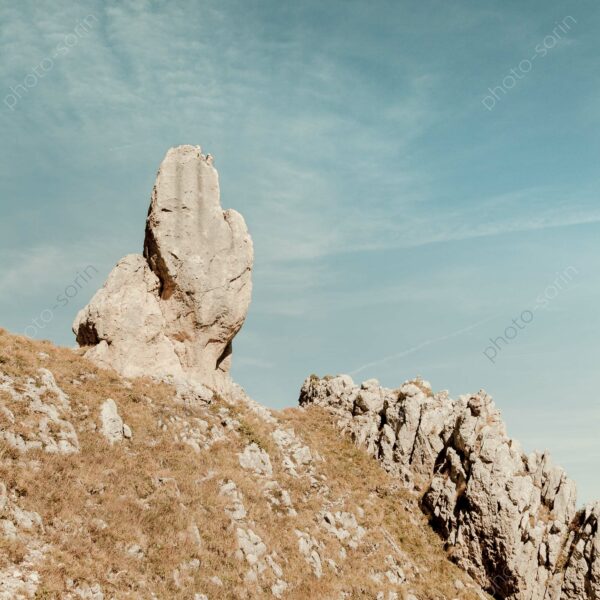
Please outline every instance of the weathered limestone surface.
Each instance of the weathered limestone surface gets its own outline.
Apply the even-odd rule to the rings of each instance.
[[[299,403],[320,405],[336,415],[339,427],[351,436],[357,445],[366,448],[384,467],[422,495],[422,508],[431,516],[432,524],[447,541],[455,561],[496,597],[513,600],[600,600],[600,534],[598,530],[600,503],[577,513],[575,485],[560,468],[553,465],[547,454],[524,454],[518,443],[507,436],[504,423],[490,396],[482,392],[452,400],[445,391],[434,395],[429,384],[421,380],[407,382],[395,390],[382,388],[375,379],[356,386],[348,375],[321,379],[313,375],[304,382]]]
[[[111,367],[128,377],[147,375],[162,378],[200,383],[221,391],[229,386],[232,340],[244,322],[251,298],[251,273],[253,261],[253,245],[242,216],[233,210],[221,210],[218,177],[210,155],[203,155],[199,146],[181,146],[169,150],[159,169],[148,214],[143,255],[131,254],[119,261],[103,286],[76,318],[73,327],[79,345],[89,347],[86,356],[101,365]]]
[[[0,441],[21,452],[40,450],[50,453],[70,454],[79,452],[80,446],[77,432],[71,420],[70,402],[68,396],[57,384],[53,374],[48,369],[39,368],[35,377],[30,377],[24,382],[20,382],[0,371],[0,392],[4,392],[12,402],[0,401]]]

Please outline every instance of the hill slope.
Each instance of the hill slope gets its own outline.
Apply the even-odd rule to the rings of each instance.
[[[74,351],[17,337],[0,329],[0,598],[185,598],[194,600],[224,598],[358,598],[438,600],[486,598],[472,580],[451,562],[418,507],[418,499],[361,450],[339,434],[329,412],[318,406],[271,412],[250,399],[237,386],[229,398],[204,394],[203,390],[171,386],[146,379],[124,379],[112,371],[100,369]]]

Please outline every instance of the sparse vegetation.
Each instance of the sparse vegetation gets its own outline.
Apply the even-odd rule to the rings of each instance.
[[[111,372],[99,369],[72,351],[10,335],[0,330],[1,356],[11,357],[0,370],[20,384],[38,376],[38,368],[48,368],[70,400],[70,420],[77,432],[81,452],[73,454],[50,454],[38,449],[21,454],[5,443],[0,444],[0,480],[21,510],[39,513],[44,527],[11,541],[0,534],[0,570],[9,564],[20,565],[27,557],[27,541],[35,538],[49,549],[35,567],[40,577],[36,598],[61,598],[76,586],[100,584],[107,598],[193,598],[198,591],[212,598],[270,598],[271,577],[251,586],[243,579],[248,567],[236,558],[236,529],[226,511],[227,499],[219,492],[223,481],[233,480],[242,495],[249,522],[268,548],[276,550],[288,587],[284,599],[337,598],[342,590],[350,592],[352,598],[373,598],[382,587],[371,575],[382,568],[382,556],[393,554],[401,563],[405,555],[416,568],[409,587],[420,600],[476,599],[475,591],[455,589],[453,582],[458,579],[468,584],[468,578],[448,560],[440,540],[431,532],[414,499],[364,453],[338,434],[328,413],[315,407],[307,410],[288,409],[276,414],[282,428],[292,428],[305,444],[319,452],[318,477],[327,487],[335,510],[356,510],[368,533],[363,544],[347,550],[347,559],[340,559],[340,542],[319,529],[319,516],[325,501],[307,477],[292,477],[284,467],[282,454],[272,437],[273,426],[243,404],[232,405],[219,397],[210,405],[189,406],[177,402],[173,388],[144,378],[126,383]],[[254,474],[239,467],[238,454],[251,442],[270,454],[274,479],[288,492],[297,514],[293,517],[266,501],[262,484]],[[198,453],[178,434],[177,423],[207,422],[209,427],[220,427],[223,408],[239,425]],[[111,446],[98,431],[99,407],[108,398],[113,398],[123,419],[133,430],[133,439]],[[320,533],[321,555],[336,558],[336,569],[324,566],[322,578],[316,579],[299,550],[296,530]],[[0,391],[0,402],[15,415],[16,424],[0,421],[0,433],[10,428],[31,440],[37,435],[36,423],[27,405]]]

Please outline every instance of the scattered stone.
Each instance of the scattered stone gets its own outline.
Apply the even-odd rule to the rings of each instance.
[[[11,600],[21,598],[34,598],[40,581],[38,566],[42,563],[49,547],[41,542],[40,537],[43,531],[42,519],[38,513],[25,510],[18,505],[18,495],[9,491],[4,483],[0,480],[0,543],[4,541],[2,537],[12,541],[19,541],[23,543],[26,550],[22,561],[18,564],[6,564],[4,559],[0,564],[0,600]],[[4,552],[2,558],[5,558]]]
[[[40,368],[36,377],[18,381],[0,372],[0,391],[4,391],[16,402],[20,404],[26,415],[20,417],[18,423],[10,408],[0,405],[0,412],[8,421],[9,427],[0,427],[0,440],[4,440],[11,447],[21,452],[41,449],[49,453],[69,454],[79,452],[79,441],[74,425],[68,420],[72,417],[69,398],[57,384],[53,375],[48,369]],[[28,433],[24,434],[25,429]]]
[[[343,544],[353,549],[357,548],[360,541],[365,535],[365,529],[357,523],[355,515],[348,512],[337,511],[336,513],[324,512],[321,516],[321,524],[329,533],[333,535]]]
[[[97,584],[90,585],[86,583],[80,583],[76,588],[74,582],[71,580],[66,583],[72,592],[67,595],[67,600],[104,600],[104,596],[103,591],[100,585],[96,583]]]
[[[102,404],[100,416],[101,424],[101,431],[108,441],[112,444],[122,441],[125,438],[130,439],[132,435],[131,429],[124,423],[118,412],[118,409],[115,401],[109,398]]]
[[[232,481],[227,481],[222,484],[220,488],[220,494],[226,497],[230,500],[230,505],[225,509],[227,513],[233,521],[240,521],[246,517],[246,511],[244,506],[241,492],[237,488],[236,484]]]
[[[130,546],[129,546],[126,551],[128,555],[139,560],[143,559],[145,555],[144,551],[142,549],[139,545],[135,544],[134,544]]]
[[[306,532],[295,530],[295,533],[298,538],[298,546],[300,553],[304,556],[306,561],[311,568],[314,574],[318,579],[322,577],[323,572],[322,567],[322,561],[319,552],[320,546],[316,539]]]
[[[299,440],[293,430],[289,429],[283,429],[278,427],[271,433],[272,437],[283,456],[283,466],[287,473],[294,478],[298,478],[302,476],[307,476],[310,480],[313,487],[323,493],[327,491],[327,486],[320,483],[316,476],[315,463],[311,450]]]
[[[273,471],[270,459],[268,453],[260,448],[256,443],[251,443],[245,447],[244,451],[239,456],[239,464],[245,469],[252,471],[257,475],[270,477]]]

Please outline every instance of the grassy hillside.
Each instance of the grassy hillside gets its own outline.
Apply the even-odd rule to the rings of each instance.
[[[146,379],[124,380],[113,372],[100,370],[71,350],[10,335],[0,329],[0,598],[211,598],[361,598],[474,599],[484,597],[471,580],[448,560],[440,540],[432,533],[417,505],[417,498],[405,491],[363,452],[339,435],[326,412],[316,408],[269,412],[237,390],[231,398],[216,397],[209,403],[180,396],[173,387]],[[110,444],[101,428],[101,406],[111,397],[132,436]]]

